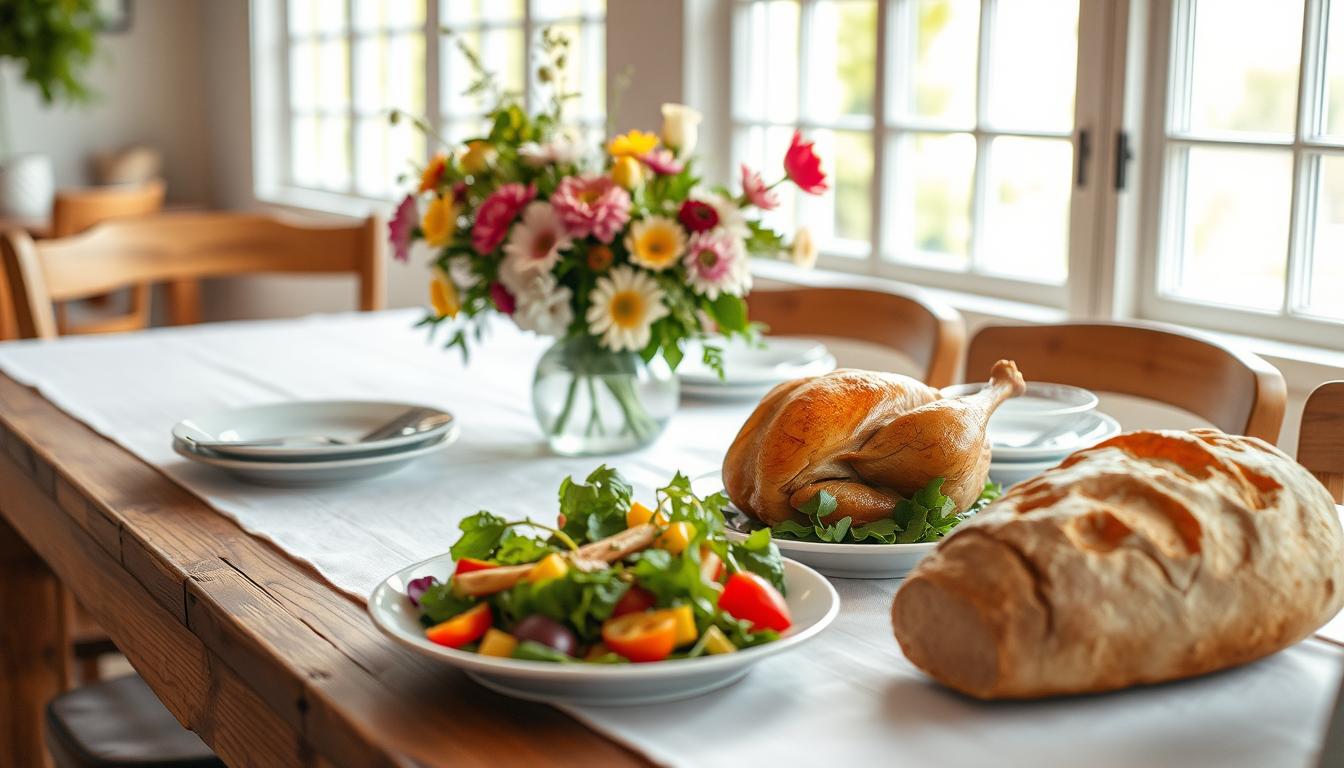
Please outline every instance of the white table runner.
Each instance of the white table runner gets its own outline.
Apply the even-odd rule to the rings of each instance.
[[[133,335],[0,344],[0,369],[161,470],[244,528],[313,566],[335,586],[362,599],[387,572],[443,552],[456,538],[458,520],[484,507],[509,517],[552,514],[557,484],[566,474],[584,475],[604,459],[562,459],[547,453],[530,411],[530,379],[545,344],[500,323],[466,366],[457,352],[441,353],[411,326],[418,313],[399,311],[157,330]],[[794,765],[1307,766],[1315,760],[1344,663],[1344,652],[1312,640],[1255,664],[1202,679],[1114,694],[1025,704],[989,705],[969,701],[931,684],[902,657],[890,631],[888,613],[895,582],[837,581],[844,608],[835,625],[807,647],[763,662],[743,683],[690,701],[642,707],[569,709],[593,727],[662,763],[689,766]],[[386,478],[341,488],[289,490],[246,486],[175,455],[168,431],[178,419],[218,408],[288,399],[385,399],[421,402],[450,409],[461,419],[462,439],[453,447]],[[692,476],[715,470],[751,405],[685,404],[657,444],[639,453],[609,458],[646,498],[678,468]]]

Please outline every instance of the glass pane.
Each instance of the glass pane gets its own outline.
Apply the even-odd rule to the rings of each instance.
[[[808,35],[808,84],[811,120],[832,120],[841,115],[871,115],[875,90],[877,4],[872,0],[820,0],[813,6]]]
[[[346,23],[345,13],[346,9],[345,0],[291,0],[288,4],[288,23],[289,33],[294,36],[341,32],[345,27]]]
[[[320,186],[321,176],[318,123],[316,118],[311,116],[294,116],[291,120],[290,142],[291,174],[292,181],[297,185],[307,187]]]
[[[356,189],[359,194],[371,197],[390,198],[395,191],[407,188],[414,173],[414,165],[425,157],[425,142],[423,134],[404,121],[393,126],[382,118],[363,118],[357,123],[356,142],[357,169],[356,174]]]
[[[325,117],[320,120],[318,142],[320,154],[321,186],[328,189],[345,190],[349,185],[351,160],[350,155],[349,132],[350,128],[348,119],[344,117]]]
[[[536,18],[541,20],[562,19],[569,19],[585,16],[591,17],[598,16],[604,16],[606,11],[606,0],[534,0],[534,13]]]
[[[741,95],[733,106],[738,116],[745,119],[794,122],[798,115],[799,38],[799,6],[797,0],[773,0],[740,5],[737,16],[734,47],[735,63],[734,70],[737,81],[736,93]]]
[[[865,246],[870,240],[873,168],[872,138],[869,133],[815,130],[808,133],[808,138],[814,140],[831,188],[819,196],[799,194],[800,217],[810,228],[824,250],[844,252],[854,250],[853,245],[828,248],[843,240],[861,241]],[[773,136],[767,147],[767,161],[781,162],[792,130],[783,130],[782,136]]]
[[[889,174],[890,183],[896,186],[891,197],[897,204],[896,219],[887,229],[896,239],[891,249],[898,260],[941,269],[966,269],[969,262],[971,231],[971,210],[975,168],[976,144],[974,137],[968,134],[916,134],[901,136],[895,143],[894,164]]]
[[[318,70],[315,76],[318,107],[325,110],[342,110],[348,107],[350,97],[348,60],[349,48],[347,41],[343,37],[324,41],[320,44],[318,54]]]
[[[1072,168],[1072,143],[1067,140],[1002,137],[992,141],[989,157],[982,268],[989,273],[1051,283],[1062,283],[1067,274],[1068,235]]]
[[[425,18],[425,0],[354,0],[353,27],[358,32],[369,32],[390,29],[406,29],[423,26]]]
[[[1294,131],[1303,20],[1303,0],[1266,3],[1261,0],[1220,0],[1195,4],[1192,65],[1188,111],[1184,113],[1178,106],[1173,117],[1173,128],[1198,133],[1240,132],[1290,134]]]
[[[997,4],[994,17],[989,92],[989,119],[995,126],[1071,132],[1073,124],[1077,45],[1078,0],[1003,0]]]
[[[906,13],[899,21],[908,27],[909,44],[893,51],[893,63],[903,53],[905,61],[896,64],[891,80],[897,94],[892,101],[898,112],[966,126],[975,120],[975,109],[980,5],[978,0],[916,0],[905,5]]]
[[[1175,150],[1171,165],[1177,174],[1181,172],[1181,155],[1185,155],[1185,214],[1183,226],[1174,240],[1181,253],[1162,256],[1177,258],[1175,264],[1168,264],[1171,290],[1179,296],[1233,306],[1276,309],[1281,305],[1285,282],[1290,203],[1292,156],[1289,151],[1191,148]],[[1180,188],[1178,178],[1172,188]]]
[[[355,93],[355,106],[362,112],[376,112],[396,108],[418,115],[423,115],[425,90],[423,37],[417,33],[391,36],[373,36],[361,38],[356,42]]]
[[[1344,3],[1336,2],[1331,5],[1332,12],[1328,14],[1326,65],[1324,76],[1325,92],[1325,113],[1322,117],[1322,128],[1324,132],[1337,138],[1344,134]]]
[[[480,58],[484,67],[496,77],[501,87],[510,92],[522,94],[524,84],[524,33],[520,27],[463,32],[445,39],[442,57],[441,94],[443,113],[449,115],[463,115],[480,114],[493,105],[487,103],[479,96],[463,95],[477,75],[459,47],[459,43],[476,52]]]
[[[548,26],[552,33],[562,35],[570,41],[562,72],[564,92],[579,93],[578,97],[567,101],[565,109],[566,118],[571,121],[578,117],[601,118],[605,113],[605,55],[604,26],[595,24],[561,23]],[[549,94],[549,89],[542,91],[540,84],[534,81],[533,86],[537,91]]]
[[[768,184],[784,176],[783,157],[792,136],[792,128],[775,127],[769,128],[754,126],[738,130],[734,138],[734,167],[735,183],[730,186],[733,191],[740,192],[740,182],[736,176],[737,168],[744,163],[761,174]],[[798,225],[797,206],[800,195],[794,185],[785,182],[775,189],[780,201],[778,208],[762,213],[762,222],[790,237]],[[830,168],[823,159],[823,167],[829,172]]]
[[[301,42],[290,45],[289,76],[290,80],[289,95],[290,104],[295,110],[310,111],[315,109],[318,101],[319,74],[319,49],[317,44],[312,42]]]
[[[1309,274],[1305,308],[1309,313],[1344,320],[1344,156],[1326,156],[1319,159],[1320,164],[1315,236]]]
[[[442,24],[450,27],[477,23],[481,21],[516,21],[520,23],[524,17],[526,0],[444,0],[441,8]]]

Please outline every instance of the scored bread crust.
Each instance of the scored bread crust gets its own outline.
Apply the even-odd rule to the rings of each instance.
[[[1212,430],[1131,432],[1070,456],[1060,466],[1017,486],[951,534],[910,575],[894,597],[892,615],[895,635],[908,659],[943,684],[979,699],[1026,698],[1102,691],[1193,676],[1252,661],[1300,641],[1335,615],[1344,600],[1344,536],[1331,495],[1309,472],[1265,441]]]
[[[746,421],[725,456],[723,474],[725,488],[735,505],[752,517],[772,525],[787,519],[806,520],[790,503],[791,493],[815,480],[858,477],[844,458],[864,444],[871,435],[898,415],[941,398],[939,391],[910,377],[897,374],[842,368],[826,375],[783,382],[768,393]]]

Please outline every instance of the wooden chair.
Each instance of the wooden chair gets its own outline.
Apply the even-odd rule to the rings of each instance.
[[[967,376],[974,379],[1000,358],[1015,360],[1028,381],[1034,380],[1067,384],[1166,403],[1202,417],[1225,432],[1250,435],[1275,443],[1281,428],[1286,404],[1286,385],[1280,372],[1260,357],[1177,327],[1154,324],[1092,322],[1037,325],[986,326],[972,337],[967,356]]]
[[[1321,384],[1307,398],[1301,420],[1297,453],[1297,460],[1315,475],[1330,492],[1336,503],[1344,503],[1344,379]]]
[[[165,194],[165,183],[157,179],[144,184],[107,186],[58,191],[53,202],[50,237],[60,238],[78,234],[102,222],[114,219],[150,215],[162,210]],[[94,320],[75,326],[70,325],[65,318],[64,305],[57,307],[57,320],[61,333],[96,333],[140,329],[149,326],[150,284],[140,283],[130,287],[131,305],[127,313]]]
[[[909,357],[921,368],[923,380],[931,386],[940,387],[953,383],[956,369],[965,345],[965,325],[959,313],[949,305],[917,292],[900,293],[892,291],[838,287],[807,287],[781,290],[758,290],[748,296],[749,317],[768,326],[768,333],[778,335],[819,336],[857,340],[886,347]]]
[[[209,212],[168,214],[106,222],[79,236],[35,242],[24,233],[10,230],[0,240],[0,253],[10,282],[19,334],[23,338],[54,338],[57,334],[53,302],[86,297],[141,283],[170,282],[255,273],[351,273],[359,278],[358,305],[361,310],[376,310],[384,306],[386,260],[384,227],[376,216],[354,225],[320,226],[289,223],[267,215]],[[199,320],[199,300],[194,295],[174,308],[172,321],[178,325]]]

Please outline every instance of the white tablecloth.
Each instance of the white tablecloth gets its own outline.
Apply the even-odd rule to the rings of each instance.
[[[440,353],[413,324],[417,313],[403,311],[157,330],[133,335],[0,344],[0,369],[155,466],[249,531],[313,566],[337,587],[361,598],[390,571],[443,552],[456,538],[459,519],[485,507],[509,517],[552,514],[557,484],[567,474],[584,475],[602,459],[561,459],[548,453],[533,420],[529,399],[531,372],[545,345],[500,323],[466,366],[457,352]],[[808,647],[765,661],[741,684],[690,701],[645,707],[569,709],[592,726],[660,762],[689,766],[783,765],[1302,766],[1313,764],[1344,664],[1344,652],[1313,640],[1246,667],[1192,681],[1107,695],[1024,704],[988,705],[970,701],[934,686],[902,657],[889,629],[888,607],[896,582],[837,581],[844,608],[836,624]],[[446,407],[462,420],[460,443],[395,475],[357,485],[324,489],[282,490],[243,485],[178,457],[170,448],[169,429],[178,419],[222,407],[291,399],[402,399]],[[686,404],[654,447],[610,460],[647,497],[678,468],[692,476],[714,470],[751,405]]]

